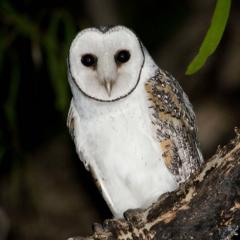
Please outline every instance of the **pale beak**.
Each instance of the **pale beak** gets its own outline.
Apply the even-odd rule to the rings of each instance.
[[[104,86],[106,90],[109,97],[111,96],[112,86],[113,84],[112,83],[114,82],[110,81],[106,81],[105,79],[104,84]]]

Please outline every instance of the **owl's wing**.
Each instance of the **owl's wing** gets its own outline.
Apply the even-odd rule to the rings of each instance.
[[[114,205],[112,201],[111,197],[108,193],[107,189],[105,187],[104,177],[96,164],[95,165],[95,161],[91,161],[91,156],[87,155],[87,153],[83,152],[84,139],[82,139],[82,131],[84,131],[81,126],[81,121],[78,113],[74,105],[74,103],[72,99],[70,106],[67,119],[67,126],[69,130],[71,136],[75,144],[76,150],[77,153],[80,159],[83,163],[85,167],[92,175],[96,185],[103,196],[109,207],[114,214]]]
[[[147,93],[150,113],[155,135],[162,153],[162,158],[170,171],[175,175],[177,182],[183,182],[200,166],[203,161],[202,155],[199,149],[196,133],[197,131],[195,123],[195,115],[187,96],[182,89],[177,81],[168,73],[159,69],[158,69],[153,77],[145,83],[145,89]]]
[[[85,157],[84,158],[83,154],[81,150],[82,148],[81,146],[82,142],[81,135],[82,137],[81,128],[81,123],[79,115],[74,105],[74,103],[72,99],[70,106],[67,119],[67,126],[69,130],[69,132],[75,144],[76,150],[77,153],[81,161],[83,162],[86,169],[89,170],[89,163]]]

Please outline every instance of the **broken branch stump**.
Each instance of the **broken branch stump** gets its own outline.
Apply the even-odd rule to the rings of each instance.
[[[240,131],[236,129],[236,135],[235,139],[225,146],[218,149],[216,154],[203,164],[203,166],[175,191],[161,195],[157,202],[153,204],[147,209],[139,209],[129,210],[124,213],[124,219],[119,219],[105,220],[104,224],[93,224],[93,236],[85,237],[70,238],[77,240],[103,240],[124,239],[128,240],[132,239],[149,240],[153,239],[164,240],[190,240],[188,239],[203,240],[207,239],[214,240],[225,240],[236,239],[232,236],[239,234],[240,224]]]

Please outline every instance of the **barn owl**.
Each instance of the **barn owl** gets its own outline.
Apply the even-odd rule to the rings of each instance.
[[[115,217],[121,217],[126,210],[136,208],[144,208],[150,205],[163,193],[175,190],[181,182],[185,181],[201,164],[203,160],[196,136],[195,115],[188,98],[174,77],[157,66],[142,43],[133,31],[123,26],[88,28],[77,34],[70,47],[68,59],[68,78],[73,96],[68,115],[67,125],[74,141],[79,158],[84,164],[87,170],[91,172],[101,193]]]

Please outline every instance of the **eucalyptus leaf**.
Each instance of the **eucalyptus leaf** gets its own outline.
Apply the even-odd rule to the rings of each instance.
[[[20,79],[20,69],[14,56],[13,59],[14,64],[12,64],[13,68],[12,66],[11,82],[7,100],[4,107],[5,109],[5,114],[7,118],[8,122],[12,129],[14,129],[16,125],[15,120],[16,122],[16,108],[15,110],[16,105],[19,87]]]
[[[40,38],[41,34],[39,34],[38,26],[27,17],[24,15],[19,13],[7,3],[5,2],[0,9],[0,12],[10,25],[14,26],[15,31],[32,39],[38,40]]]
[[[67,53],[71,40],[75,34],[75,30],[73,22],[70,16],[66,12],[62,11],[57,11],[59,12],[55,12],[44,40],[44,44],[46,52],[48,69],[50,74],[50,78],[52,82],[53,88],[55,92],[56,106],[57,109],[64,113],[66,109],[69,99],[68,87],[66,71],[66,63]],[[63,33],[64,39],[59,39],[58,35],[58,31],[60,26]]]
[[[226,26],[230,11],[231,5],[231,0],[217,0],[216,6],[214,12],[209,29],[202,43],[198,53],[189,65],[187,69],[186,74],[189,75],[193,74],[199,70],[205,63],[210,55],[215,51],[221,40]]]

